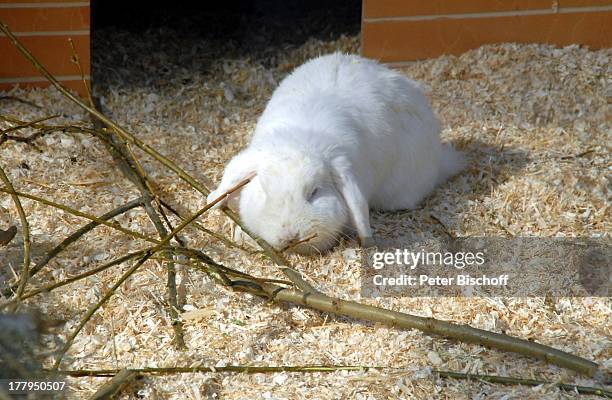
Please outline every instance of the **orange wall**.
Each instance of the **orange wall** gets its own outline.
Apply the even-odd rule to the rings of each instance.
[[[363,0],[362,52],[365,56],[390,63],[394,63],[435,57],[444,54],[458,54],[488,43],[514,42],[525,43],[548,43],[562,46],[576,43],[595,48],[612,47],[612,0],[428,0]]]
[[[612,0],[378,0],[363,0],[362,43],[362,55],[390,63],[435,57],[444,54],[458,54],[486,43],[512,42],[527,43],[549,43],[558,45],[583,44],[593,48],[612,47]],[[67,38],[72,38],[88,78],[90,73],[90,0],[0,0],[0,20],[4,21],[26,47],[55,75],[67,86],[84,93],[77,66],[70,61],[72,53]],[[15,50],[6,37],[0,36],[0,90],[9,88],[16,84],[23,86],[46,86],[46,82],[22,56]]]
[[[71,61],[72,51],[68,38],[72,39],[88,80],[90,72],[90,1],[62,0],[0,0],[0,20],[6,23],[19,40],[63,84],[84,94],[85,92],[77,65]],[[35,69],[14,47],[4,35],[0,34],[0,91],[10,88],[17,84],[21,86],[48,86],[46,82]]]

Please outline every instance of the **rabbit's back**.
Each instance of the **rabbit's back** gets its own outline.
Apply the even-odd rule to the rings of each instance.
[[[320,148],[332,147],[339,148],[350,160],[356,175],[361,178],[361,186],[371,206],[383,209],[411,208],[438,183],[441,147],[439,141],[439,126],[429,102],[416,83],[405,76],[378,63],[358,56],[335,53],[314,59],[304,64],[283,80],[274,93],[258,123],[253,142],[271,142],[280,131],[283,136],[292,130],[275,128],[299,127],[294,135],[307,137],[297,138]]]

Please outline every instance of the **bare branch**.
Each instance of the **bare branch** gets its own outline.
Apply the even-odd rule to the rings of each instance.
[[[264,366],[231,365],[222,367],[208,367],[204,366],[190,367],[164,367],[130,368],[132,372],[140,374],[165,375],[192,373],[245,373],[249,374],[256,373],[277,373],[282,372],[305,373],[321,373],[343,371],[353,371],[358,372],[372,370],[388,371],[394,373],[401,373],[406,370],[400,368],[373,366],[329,365],[281,366]],[[531,379],[479,374],[468,374],[450,371],[433,370],[432,373],[442,378],[448,378],[477,381],[507,385],[519,385],[533,387],[544,385],[550,385],[565,391],[583,394],[590,394],[608,398],[612,397],[612,391],[602,388],[585,386]],[[97,377],[112,376],[121,371],[116,369],[101,369],[99,370],[62,370],[57,372],[64,375],[74,377]]]
[[[41,203],[62,210],[66,212],[95,222],[101,225],[104,225],[135,238],[141,239],[153,243],[159,243],[159,241],[135,231],[123,227],[117,223],[113,223],[92,215],[52,201],[38,196],[5,188],[0,188],[0,192],[18,195],[16,196],[20,197],[27,198]]]
[[[133,370],[126,369],[122,369],[107,382],[102,385],[94,394],[91,398],[91,400],[99,400],[114,399],[121,391],[125,386],[129,384],[138,377],[139,373]]]
[[[24,242],[24,249],[23,264],[20,276],[19,284],[15,296],[19,300],[25,288],[29,277],[30,257],[30,249],[31,245],[30,240],[30,230],[26,215],[19,198],[14,189],[12,184],[2,167],[0,167],[0,178],[8,189],[10,190],[10,194],[13,201],[18,212],[22,227],[22,231]]]

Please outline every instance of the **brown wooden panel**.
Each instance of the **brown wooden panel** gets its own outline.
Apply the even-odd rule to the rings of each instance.
[[[22,8],[12,9],[0,8],[0,19],[7,24],[12,31],[17,32],[44,31],[88,30],[90,26],[90,9],[88,5],[83,7],[55,8]]]
[[[68,41],[68,36],[33,36],[17,38],[52,74],[63,75],[79,75],[77,66],[71,62],[72,53],[70,45]],[[7,37],[0,37],[0,53],[2,56],[2,62],[0,62],[0,78],[17,77],[39,76],[38,72],[14,47]],[[86,73],[89,74],[90,68],[90,39],[89,35],[72,37],[75,47]]]
[[[572,13],[520,16],[459,19],[446,19],[407,21],[364,22],[362,26],[362,52],[365,56],[387,62],[397,62],[436,57],[442,54],[459,54],[487,43],[515,42],[524,43],[547,43],[559,45],[567,45],[575,43],[583,44],[593,48],[612,47],[612,12],[599,12],[595,13]]]
[[[16,83],[0,83],[0,91],[5,91],[11,89],[16,86],[23,88],[40,87],[46,87],[50,85],[48,81],[42,81],[38,82],[33,82],[14,84]],[[61,82],[62,85],[72,90],[77,92],[81,97],[86,97],[86,91],[84,87],[83,82],[79,80],[70,80]]]
[[[436,0],[364,0],[363,5],[363,14],[364,18],[372,18],[406,16],[434,15],[445,14],[472,13],[508,11],[552,8],[552,0]]]

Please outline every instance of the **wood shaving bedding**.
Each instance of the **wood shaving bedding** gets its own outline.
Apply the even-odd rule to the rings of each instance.
[[[71,369],[238,364],[271,365],[337,364],[387,366],[391,369],[364,372],[248,374],[203,373],[148,377],[122,394],[121,398],[201,399],[216,394],[225,399],[430,398],[565,398],[570,395],[552,387],[525,388],[436,378],[430,368],[562,381],[595,386],[594,381],[525,357],[404,330],[328,315],[299,307],[271,305],[264,300],[218,287],[201,273],[181,266],[178,277],[184,298],[186,352],[171,347],[173,334],[167,310],[164,266],[151,260],[94,316],[73,344],[64,366]],[[541,236],[608,236],[610,231],[610,198],[611,50],[592,51],[576,46],[557,48],[546,45],[488,45],[464,54],[411,63],[402,71],[425,85],[443,124],[443,136],[469,155],[469,170],[440,187],[416,211],[372,213],[374,233],[383,237],[428,238],[444,235],[440,222],[454,235]],[[243,56],[229,45],[217,47],[193,38],[174,40],[172,31],[151,31],[145,40],[125,31],[102,31],[95,45],[96,92],[110,116],[207,185],[219,180],[225,163],[245,145],[257,119],[278,82],[296,66],[309,58],[334,51],[358,52],[359,37],[347,35],[334,40],[310,40],[302,45]],[[609,369],[612,365],[609,298],[394,298],[368,299],[360,297],[359,258],[352,241],[318,257],[291,256],[295,266],[328,294],[419,315],[435,317],[537,341],[591,359]],[[0,148],[2,165],[18,190],[42,196],[97,215],[139,196],[136,189],[122,177],[98,140],[79,134],[53,134],[36,143],[42,152],[21,143],[4,143]],[[105,227],[99,227],[72,246],[33,279],[35,286],[59,280],[146,245]],[[28,301],[51,317],[68,321],[59,333],[65,339],[88,307],[103,296],[126,264]],[[57,123],[87,120],[84,114],[53,89],[14,90],[4,93],[40,104],[41,110],[8,100],[0,100],[0,113],[28,121],[57,112],[64,115]],[[32,229],[33,257],[39,257],[86,221],[28,200],[23,200]],[[184,233],[190,244],[230,266],[260,276],[280,276],[266,259],[236,251],[192,228]],[[205,205],[205,199],[141,152],[136,151],[146,171],[175,203],[192,212]],[[2,275],[10,275],[21,266],[21,234],[0,252]],[[143,211],[135,209],[115,219],[124,226],[155,237],[155,231]],[[99,378],[69,379],[70,398],[87,398],[104,382]],[[0,229],[20,223],[9,196],[0,196]],[[200,221],[209,228],[229,235],[231,225],[216,211]],[[0,121],[0,130],[11,125]]]

